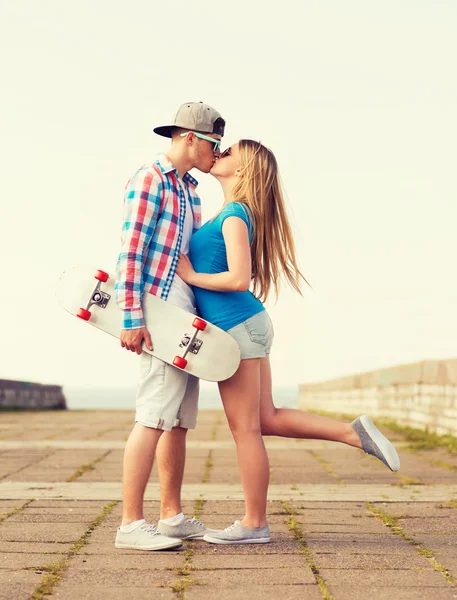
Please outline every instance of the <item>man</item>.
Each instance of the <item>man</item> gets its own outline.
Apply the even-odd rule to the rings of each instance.
[[[195,428],[198,408],[198,380],[142,351],[142,343],[152,350],[155,333],[146,329],[141,306],[142,293],[151,293],[188,311],[196,313],[195,299],[191,288],[175,274],[180,252],[187,254],[191,235],[201,224],[200,201],[196,192],[197,181],[187,172],[194,167],[207,174],[219,155],[221,139],[224,133],[225,121],[214,108],[200,102],[183,104],[179,109],[172,125],[154,128],[154,133],[173,139],[169,151],[158,156],[154,162],[139,169],[128,182],[125,193],[124,219],[121,248],[116,270],[117,301],[124,314],[120,339],[122,348],[141,354],[140,377],[137,395],[135,424],[125,448],[123,471],[123,510],[122,523],[116,534],[115,547],[156,550],[180,546],[183,539],[201,539],[208,530],[197,520],[183,515],[180,498],[185,460],[185,442],[187,430]],[[143,499],[156,451],[161,489],[161,517],[157,529],[145,521],[143,514]]]

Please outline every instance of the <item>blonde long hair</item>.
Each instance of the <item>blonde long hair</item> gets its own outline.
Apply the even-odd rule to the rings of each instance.
[[[254,294],[262,301],[266,300],[273,287],[276,298],[279,291],[281,277],[284,277],[291,287],[302,295],[301,286],[302,280],[309,284],[298,268],[294,241],[284,202],[276,159],[273,153],[259,142],[243,138],[239,143],[239,147],[243,176],[233,189],[231,200],[245,204],[249,208],[253,222],[253,236],[251,244],[252,266],[252,275],[254,286]]]

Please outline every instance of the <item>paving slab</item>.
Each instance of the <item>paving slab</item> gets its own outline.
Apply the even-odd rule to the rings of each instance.
[[[288,568],[271,568],[266,575],[264,569],[228,569],[204,570],[193,572],[193,576],[198,583],[207,585],[211,587],[215,586],[238,587],[255,584],[258,585],[263,585],[267,584],[266,577],[268,577],[268,584],[277,587],[279,595],[280,586],[284,585],[315,584],[315,579],[310,567],[304,567],[300,568],[294,567]]]
[[[62,560],[63,554],[47,553],[46,554],[40,553],[16,552],[4,553],[0,551],[0,570],[9,569],[39,569],[44,567],[44,566],[58,562]]]
[[[268,555],[257,554],[250,557],[249,564],[249,569],[274,569],[307,568],[306,560],[303,554],[281,555],[276,554]],[[228,555],[219,553],[215,555],[197,555],[192,557],[191,564],[191,570],[228,569],[246,569],[246,555]]]
[[[367,600],[368,596],[378,600],[418,600],[419,598],[425,600],[455,600],[457,597],[457,590],[448,586],[444,587],[422,586],[399,587],[393,586],[384,587],[380,585],[375,585],[371,587],[358,585],[347,585],[335,586],[331,585],[328,589],[335,600]]]
[[[8,598],[8,600],[16,600],[15,590],[17,588],[21,595],[28,592],[28,596],[22,596],[25,597],[30,598],[31,594],[35,588],[40,583],[42,575],[39,573],[22,569],[13,570],[1,570],[0,573],[0,597]],[[13,595],[7,595],[8,593]]]
[[[72,566],[66,572],[63,578],[64,584],[72,586],[79,585],[84,585],[89,586],[103,590],[108,586],[118,586],[132,589],[132,595],[134,595],[134,588],[150,586],[151,587],[170,587],[180,577],[172,570],[156,570],[153,564],[143,568],[129,569],[109,569],[104,567],[97,569],[90,569],[76,568]]]
[[[230,587],[222,586],[217,586],[214,582],[210,585],[201,585],[193,586],[186,591],[186,600],[235,600],[239,599],[260,600],[289,600],[322,600],[322,596],[317,585],[313,584],[304,584],[292,585],[286,584],[280,585],[263,584],[255,585],[246,583],[242,586],[232,585]]]
[[[52,525],[60,523],[78,523],[88,525],[99,515],[101,511],[81,514],[74,514],[68,511],[66,514],[54,514],[50,513],[44,514],[30,513],[26,510],[13,515],[8,518],[8,523],[40,523]]]
[[[404,570],[400,569],[396,570],[373,570],[333,569],[325,568],[319,570],[320,574],[329,585],[344,584],[367,586],[381,587],[402,586],[406,587],[413,586],[436,586],[449,587],[442,575],[430,567],[422,570],[414,569]]]
[[[33,543],[26,541],[0,541],[0,553],[4,554],[11,553],[25,553],[50,554],[67,555],[71,548],[72,543],[54,542],[33,542]]]
[[[12,541],[35,542],[74,542],[80,538],[87,530],[87,524],[76,524],[72,523],[66,524],[56,523],[51,528],[48,524],[40,523],[34,523],[33,528],[29,524],[4,522],[0,528],[0,541]]]
[[[375,539],[371,542],[367,542],[359,540],[332,541],[328,541],[320,539],[312,539],[306,538],[307,543],[311,550],[315,553],[316,559],[319,563],[319,556],[324,555],[341,555],[362,556],[368,558],[372,556],[415,556],[417,553],[416,548],[399,538],[399,543],[393,542],[391,538],[385,540],[383,544],[378,544]]]
[[[83,585],[74,586],[65,583],[57,588],[52,597],[61,600],[74,600],[80,598],[86,600],[125,600],[132,595],[133,592],[130,587],[120,586],[116,587],[112,586],[106,586],[102,589],[98,587]],[[164,587],[150,587],[152,586],[143,587],[135,586],[133,598],[136,600],[176,600],[176,596],[170,588]]]
[[[348,554],[350,555],[316,553],[315,560],[320,569],[349,569],[354,570],[359,569],[368,570],[374,568],[384,570],[430,569],[432,569],[429,561],[424,557],[415,552],[414,554],[379,555],[381,554],[374,555]]]
[[[111,570],[144,569],[169,570],[176,570],[183,567],[185,559],[184,553],[178,554],[177,553],[171,554],[167,552],[152,552],[144,551],[140,555],[135,551],[119,553],[119,548],[117,552],[103,558],[103,568]],[[81,553],[71,559],[71,569],[95,570],[99,570],[101,566],[99,555],[85,555]]]

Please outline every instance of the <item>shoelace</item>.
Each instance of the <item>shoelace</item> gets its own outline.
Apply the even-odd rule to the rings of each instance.
[[[194,517],[193,517],[189,519],[188,518],[188,522],[192,524],[195,524],[201,527],[204,527],[204,524],[198,520]]]
[[[152,536],[159,535],[160,533],[153,524],[146,524],[141,525],[141,529]]]
[[[230,532],[236,528],[238,524],[238,522],[236,522],[224,529],[224,532]]]

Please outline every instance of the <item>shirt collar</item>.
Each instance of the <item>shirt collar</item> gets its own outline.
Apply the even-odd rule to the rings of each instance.
[[[177,170],[168,158],[165,154],[162,153],[157,156],[156,161],[163,174],[167,174],[170,172],[175,172],[177,176],[178,174]],[[193,187],[197,187],[198,181],[187,172],[186,172],[182,179],[185,182],[193,186]]]

